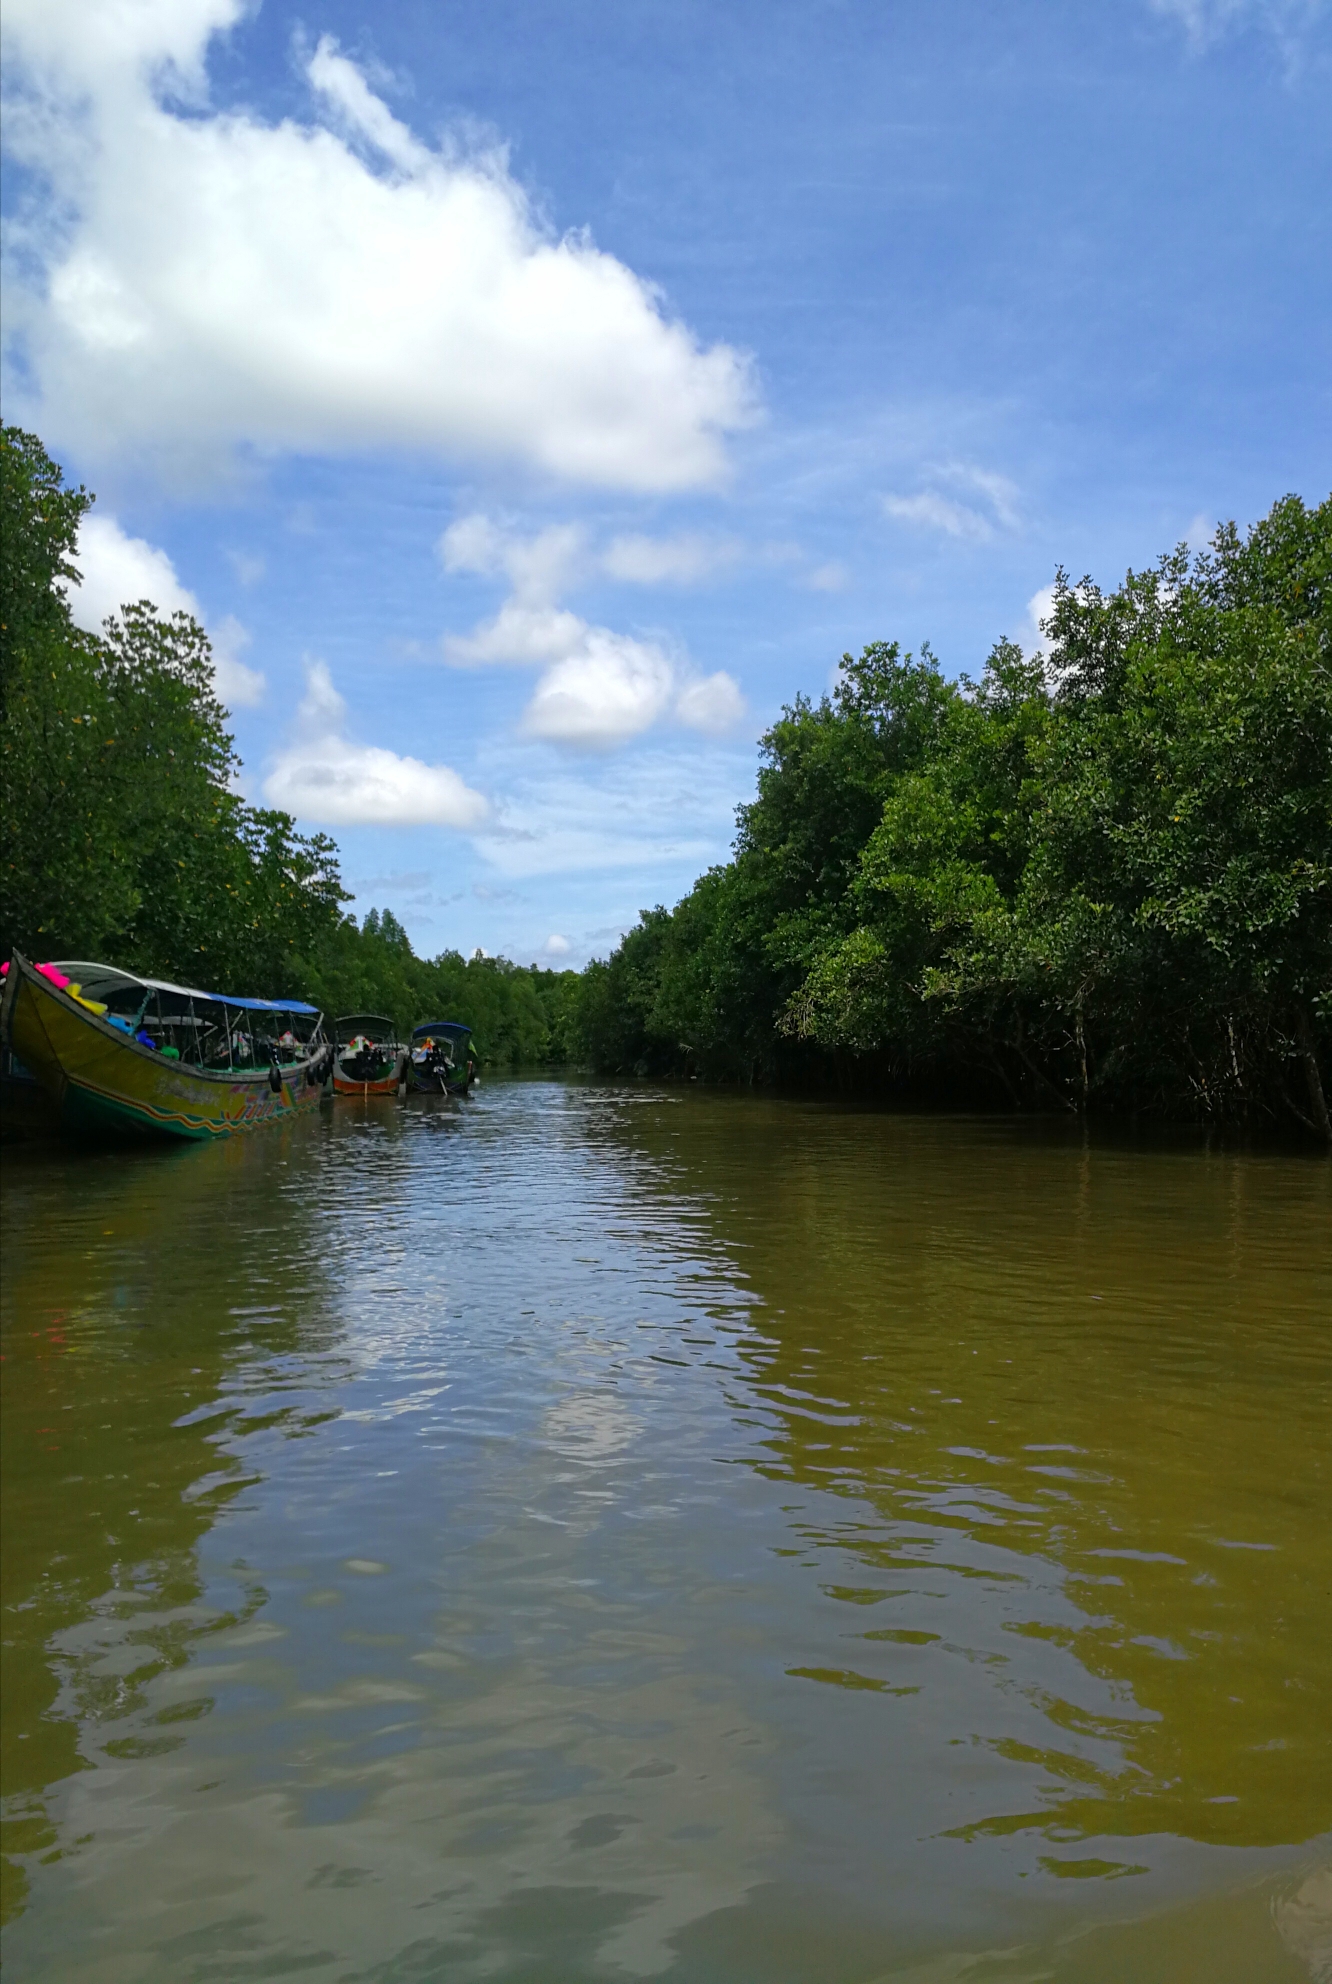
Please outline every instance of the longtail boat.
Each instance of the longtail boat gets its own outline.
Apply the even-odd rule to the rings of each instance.
[[[6,969],[0,1012],[0,1034],[8,1051],[46,1089],[64,1130],[77,1135],[161,1134],[200,1140],[220,1137],[317,1107],[331,1068],[332,1054],[318,1009],[302,1001],[273,1001],[212,993],[134,975],[94,961],[66,961],[36,965],[15,952]]]
[[[404,1078],[407,1049],[397,1038],[394,1023],[384,1015],[354,1014],[337,1019],[333,1026],[333,1085],[335,1094],[361,1097],[394,1095]]]
[[[422,1023],[413,1029],[408,1064],[408,1084],[417,1091],[465,1095],[476,1080],[475,1064],[470,1051],[471,1029],[460,1022],[436,1020]]]

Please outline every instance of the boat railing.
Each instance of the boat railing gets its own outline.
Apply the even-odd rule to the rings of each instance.
[[[213,1072],[251,1073],[273,1066],[296,1066],[324,1041],[318,1015],[276,1013],[257,1015],[226,1000],[206,1000],[196,996],[167,995],[154,990],[135,1030],[137,1038],[183,1063]]]

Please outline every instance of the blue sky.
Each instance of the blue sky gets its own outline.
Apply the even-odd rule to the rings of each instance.
[[[877,637],[931,643],[949,671],[977,670],[1000,634],[1036,642],[1032,607],[1060,564],[1108,583],[1227,516],[1250,522],[1288,489],[1319,500],[1330,486],[1332,13],[1320,0],[846,1],[449,0],[245,8],[233,0],[10,0],[6,10],[6,418],[28,424],[99,501],[82,548],[85,619],[139,593],[196,608],[213,632],[249,792],[336,836],[357,908],[393,906],[424,954],[449,946],[571,964],[606,951],[643,905],[674,900],[729,847],[735,806],[752,791],[758,736],[785,701],[827,687],[840,654]]]

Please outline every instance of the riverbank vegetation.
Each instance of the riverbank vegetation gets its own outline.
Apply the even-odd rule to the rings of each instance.
[[[156,977],[261,996],[314,998],[328,1013],[381,1010],[406,1029],[421,1018],[457,1018],[474,1027],[479,1050],[489,1066],[567,1060],[572,1050],[568,1023],[578,977],[448,951],[434,961],[418,960],[392,914],[367,916],[363,930],[346,913],[336,845],[324,834],[302,835],[286,812],[249,805],[234,788],[239,763],[214,686],[208,636],[188,615],[161,616],[148,601],[126,605],[95,637],[74,626],[67,600],[79,525],[93,499],[82,489],[70,489],[36,437],[11,427],[0,440],[0,948],[40,958],[95,958]]]
[[[1001,640],[978,679],[946,680],[933,656],[878,643],[845,662],[833,694],[789,706],[763,739],[756,799],[741,809],[733,860],[706,873],[675,909],[647,911],[608,962],[590,966],[583,995],[584,1037],[598,1067],[750,1080],[808,1080],[1018,1106],[1118,1109],[1215,1118],[1293,1120],[1330,1140],[1327,1093],[1332,1063],[1332,500],[1313,510],[1289,496],[1244,537],[1227,525],[1197,558],[1181,548],[1110,593],[1059,574],[1042,656]]]
[[[756,797],[740,809],[733,859],[707,872],[676,907],[648,910],[608,960],[562,974],[454,952],[419,960],[391,912],[349,918],[334,843],[238,796],[236,755],[216,695],[206,634],[189,618],[130,604],[95,637],[74,627],[65,597],[86,491],[68,489],[36,438],[9,427],[3,435],[0,944],[42,957],[97,956],[152,975],[389,1014],[404,1028],[422,1017],[466,1020],[490,1064],[579,1061],[605,1072],[838,1085],[937,1101],[1295,1122],[1332,1141],[1332,510],[1285,497],[1247,536],[1226,525],[1203,555],[1177,550],[1109,593],[1059,574],[1042,655],[998,642],[978,679],[946,679],[933,655],[878,642],[844,661],[833,693],[787,707],[762,740]]]

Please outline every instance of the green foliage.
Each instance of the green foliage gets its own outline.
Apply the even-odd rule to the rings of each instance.
[[[923,760],[958,696],[927,649],[917,660],[894,644],[877,643],[856,659],[846,655],[836,693],[816,704],[800,697],[762,739],[757,795],[739,811],[735,860],[704,875],[674,911],[646,912],[608,963],[589,966],[580,1003],[580,1038],[584,1056],[609,1071],[659,1073],[677,1070],[753,1080],[794,1072],[810,1059],[782,1033],[781,1019],[821,946],[847,932],[848,901],[862,849],[877,823],[894,780]]]
[[[126,606],[94,638],[73,627],[65,594],[80,520],[94,499],[83,490],[69,491],[36,437],[8,427],[0,438],[0,493],[3,497],[3,655],[5,699],[0,715],[0,945],[38,957],[91,956],[137,971],[260,996],[309,996],[333,1016],[358,1009],[385,1011],[405,1030],[425,1018],[457,1018],[474,1027],[479,1055],[493,1065],[564,1061],[576,1046],[577,976],[448,952],[431,962],[418,959],[392,911],[370,912],[361,931],[344,914],[336,845],[325,835],[299,835],[289,814],[248,806],[235,792],[236,756],[217,697],[207,634],[187,615],[162,618],[148,601]]]
[[[15,427],[0,429],[0,710],[7,695],[11,663],[19,654],[30,654],[50,636],[62,637],[68,625],[62,582],[78,576],[71,560],[81,518],[93,501],[86,491],[65,489],[60,469],[49,459],[38,438]]]
[[[433,960],[418,959],[392,911],[370,910],[359,931],[351,918],[344,918],[306,962],[303,981],[308,995],[332,1017],[359,1011],[381,1012],[394,1020],[404,1037],[413,1025],[429,1019],[455,1019],[473,1028],[475,1053],[481,1064],[492,1067],[562,1064],[573,1056],[572,1018],[579,982],[578,974],[519,967],[506,960],[446,951]]]
[[[85,491],[69,492],[36,438],[8,427],[0,438],[5,517],[5,702],[0,718],[0,944],[38,956],[95,956],[150,973],[283,995],[299,991],[299,964],[337,924],[343,898],[332,841],[298,835],[289,815],[247,807],[233,789],[238,763],[214,689],[210,647],[204,631],[184,613],[164,620],[148,602],[125,606],[97,638],[73,627],[65,595],[79,522],[92,500]]]
[[[1001,641],[978,682],[945,683],[928,651],[917,661],[882,643],[845,662],[835,696],[790,707],[765,737],[756,801],[741,810],[734,861],[705,875],[674,911],[654,910],[583,983],[582,1040],[597,1066],[762,1077],[836,1071],[841,1079],[909,1081],[918,1094],[992,1096],[1015,1102],[1296,1118],[1329,1137],[1326,1086],[1332,1015],[1332,500],[1313,510],[1289,496],[1245,537],[1227,525],[1200,559],[1180,549],[1109,594],[1059,575],[1044,659]]]
[[[733,860],[706,873],[677,907],[647,911],[611,957],[577,976],[454,951],[419,960],[391,910],[347,918],[334,843],[242,801],[205,633],[184,614],[164,620],[147,601],[126,607],[94,638],[73,627],[64,591],[89,493],[69,489],[35,437],[7,427],[1,438],[0,945],[43,957],[83,955],[231,990],[312,997],[331,1015],[377,1009],[406,1030],[423,1019],[463,1020],[490,1066],[589,1061],[607,1071],[912,1083],[917,1095],[1295,1119],[1332,1141],[1325,1086],[1332,1042],[1332,499],[1315,510],[1288,496],[1244,537],[1230,524],[1196,560],[1182,547],[1110,594],[1059,573],[1044,659],[999,642],[979,681],[946,682],[933,656],[878,642],[844,663],[834,694],[788,707],[764,738],[755,799],[740,809]]]

